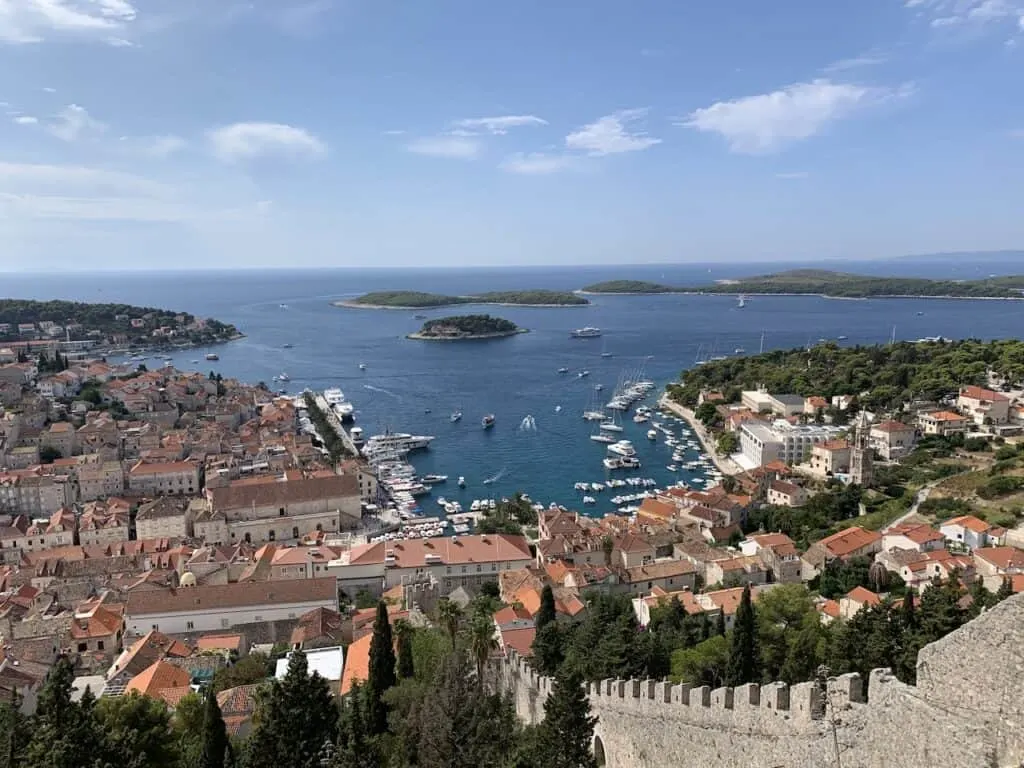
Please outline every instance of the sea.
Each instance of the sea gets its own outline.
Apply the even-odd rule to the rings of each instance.
[[[501,498],[520,490],[542,504],[556,503],[597,515],[616,510],[611,498],[627,490],[588,492],[598,503],[584,507],[576,482],[601,483],[610,478],[602,463],[607,447],[590,439],[597,425],[583,420],[582,412],[607,402],[620,380],[641,377],[655,381],[658,388],[647,401],[653,406],[659,392],[699,359],[795,347],[843,336],[842,345],[875,344],[933,336],[990,339],[1021,335],[1024,302],[934,299],[841,300],[807,296],[752,296],[741,309],[735,297],[706,295],[592,296],[591,306],[562,308],[460,307],[458,312],[484,312],[507,318],[531,332],[503,339],[452,343],[415,341],[404,338],[429,318],[452,314],[452,308],[416,311],[338,308],[330,302],[376,290],[409,289],[450,294],[537,288],[573,290],[600,280],[628,278],[690,285],[808,266],[873,274],[963,279],[1024,272],[1024,253],[910,258],[880,262],[645,265],[532,268],[362,269],[37,274],[0,274],[0,297],[115,302],[185,311],[235,324],[246,338],[213,347],[188,350],[173,356],[174,366],[274,385],[273,377],[286,372],[288,393],[339,387],[356,408],[356,423],[370,436],[387,430],[435,436],[429,450],[409,456],[419,472],[449,475],[433,492],[468,507],[472,499]],[[670,468],[672,449],[661,432],[655,442],[646,438],[650,424],[635,424],[627,414],[620,436],[633,442],[643,467],[614,475],[653,479],[659,486],[704,480],[702,473]],[[572,339],[569,332],[585,325],[602,329],[600,339]],[[422,502],[427,515],[441,511],[428,496]],[[495,414],[494,429],[481,428],[483,415]],[[685,425],[665,421],[677,437]],[[458,409],[465,416],[454,424],[449,416]],[[219,354],[219,362],[206,362],[206,352]],[[458,476],[466,477],[466,489],[455,487]]]

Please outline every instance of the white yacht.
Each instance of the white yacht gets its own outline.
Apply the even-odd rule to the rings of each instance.
[[[380,435],[374,435],[367,440],[364,452],[373,452],[383,449],[404,452],[409,452],[426,449],[435,438],[432,436],[414,435],[406,433],[388,433]]]
[[[329,388],[324,391],[323,395],[325,400],[329,405],[333,405],[345,402],[346,398],[343,392],[340,388]]]
[[[602,332],[599,328],[589,326],[574,330],[570,334],[570,338],[595,338],[600,337]]]
[[[598,433],[590,436],[591,441],[609,444],[612,444],[616,442],[615,438],[601,433]]]
[[[608,450],[609,452],[621,457],[630,457],[635,456],[636,452],[630,440],[620,440],[609,446]]]
[[[583,419],[590,421],[603,421],[607,418],[603,411],[591,410],[589,411],[585,411],[583,415]]]
[[[654,429],[650,429],[647,433],[647,439],[651,441],[656,441],[658,436],[658,432]]]
[[[623,427],[620,425],[613,422],[602,422],[599,426],[600,429],[605,431],[618,433],[623,432]]]

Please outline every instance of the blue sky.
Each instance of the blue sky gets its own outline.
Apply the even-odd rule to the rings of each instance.
[[[213,267],[564,264],[888,257],[912,253],[1020,248],[1024,240],[1024,0],[522,0],[512,3],[459,0],[0,0],[0,270],[124,269]]]

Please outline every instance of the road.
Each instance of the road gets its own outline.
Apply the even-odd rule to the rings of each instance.
[[[906,521],[907,519],[916,514],[920,506],[929,496],[932,490],[941,482],[946,478],[941,479],[928,483],[917,491],[912,504],[908,511],[882,529],[882,534]]]

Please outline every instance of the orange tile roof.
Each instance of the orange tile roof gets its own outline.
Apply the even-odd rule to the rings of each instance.
[[[369,652],[373,634],[368,634],[349,645],[347,649],[342,679],[340,687],[340,695],[346,695],[351,689],[355,681],[364,682],[368,679],[369,669]]]
[[[881,602],[879,595],[861,586],[858,586],[848,592],[844,597],[854,602],[874,606],[879,605]]]
[[[196,648],[201,651],[206,650],[240,650],[242,642],[242,636],[238,634],[224,634],[222,635],[206,635],[197,639],[196,644]]]
[[[517,652],[520,656],[527,657],[532,655],[532,644],[536,636],[536,630],[533,626],[528,628],[512,629],[500,630],[502,646],[506,649],[511,649]]]
[[[165,689],[185,687],[190,684],[191,678],[188,672],[181,668],[164,661],[157,661],[131,679],[125,690],[126,694],[135,691],[143,695],[158,697]]]
[[[943,540],[944,536],[938,531],[926,524],[909,524],[905,523],[893,527],[886,531],[886,535],[901,535],[918,544],[923,544],[933,541]]]
[[[960,396],[965,397],[970,399],[983,400],[994,402],[1005,402],[1009,401],[1009,397],[1001,393],[973,385],[964,386],[960,391]]]
[[[720,609],[727,615],[732,615],[736,612],[741,601],[744,589],[743,587],[724,589],[705,593],[706,597],[710,599],[715,606]],[[755,593],[752,597],[757,597]]]
[[[393,552],[396,566],[401,568],[422,567],[427,565],[426,556],[430,554],[439,556],[438,564],[462,564],[533,560],[525,537],[505,534],[487,534],[428,539],[382,542],[354,547],[351,551],[350,565],[360,565],[385,562],[385,552]]]
[[[519,606],[505,606],[493,614],[493,620],[499,626],[525,620],[532,620],[533,616],[530,612],[523,607]]]
[[[818,605],[818,611],[835,619],[840,618],[840,607],[838,602],[834,600],[827,600]]]
[[[889,420],[873,426],[871,430],[876,430],[889,433],[907,431],[915,431],[913,426],[894,420]]]
[[[665,520],[673,518],[677,512],[676,507],[670,504],[654,498],[645,498],[639,508],[638,515],[645,515],[661,520]]]
[[[923,415],[936,421],[966,421],[966,417],[954,412],[946,411],[940,411]]]
[[[817,543],[835,557],[845,557],[860,549],[867,547],[881,539],[881,535],[876,532],[866,530],[858,526],[853,526],[836,533],[821,540]]]
[[[1019,569],[1024,567],[1024,551],[1014,547],[1004,546],[979,549],[974,551],[974,556],[991,564],[1000,570]]]
[[[978,534],[985,533],[989,531],[991,527],[988,523],[972,515],[966,515],[951,519],[941,524],[941,527],[954,526],[960,526]]]

